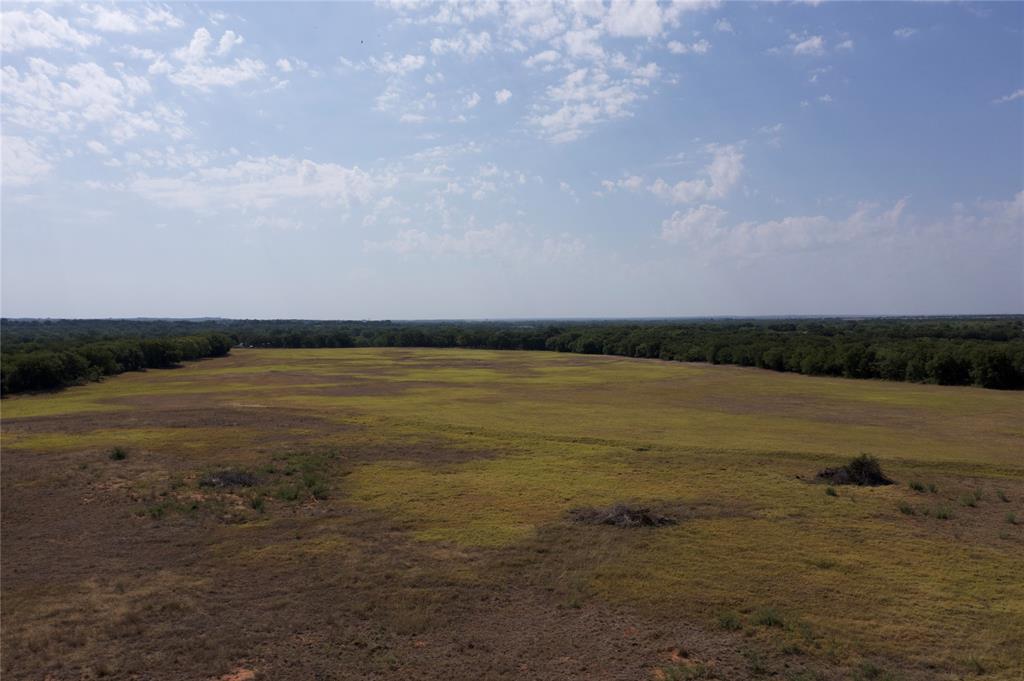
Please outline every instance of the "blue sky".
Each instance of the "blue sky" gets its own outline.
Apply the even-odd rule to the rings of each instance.
[[[609,3],[487,2],[459,3],[4,4],[2,24],[2,313],[6,316],[201,316],[313,318],[458,318],[830,314],[1024,313],[1024,3],[687,3],[614,1]]]

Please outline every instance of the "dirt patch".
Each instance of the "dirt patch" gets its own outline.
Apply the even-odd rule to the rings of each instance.
[[[593,525],[610,525],[622,528],[659,527],[677,524],[679,519],[658,513],[649,508],[624,504],[616,504],[609,508],[580,508],[571,510],[570,515],[574,522]]]
[[[878,460],[869,455],[863,454],[843,466],[826,468],[819,472],[816,477],[818,481],[836,485],[880,486],[893,484],[894,481],[887,477],[882,471]]]

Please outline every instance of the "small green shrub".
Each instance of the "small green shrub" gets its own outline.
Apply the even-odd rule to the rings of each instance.
[[[960,502],[962,506],[976,508],[978,504],[978,500],[975,495],[971,494],[966,494],[961,496]]]
[[[935,513],[935,518],[942,520],[948,520],[953,518],[953,514],[949,507],[944,505],[938,507]]]
[[[742,629],[742,624],[738,614],[731,612],[727,612],[720,615],[718,620],[719,627],[724,630],[735,631]]]
[[[826,495],[834,497],[835,497],[839,496],[835,488],[831,486],[827,486],[825,491]]]
[[[1019,522],[1014,512],[1008,512],[1005,517],[1007,522],[1012,525],[1017,525]]]
[[[756,613],[754,622],[759,625],[769,627],[784,627],[784,621],[781,615],[773,608],[768,608],[763,608]]]
[[[997,496],[1002,502],[1006,503],[1011,502],[1005,491],[1001,490],[997,490]]]
[[[299,498],[300,492],[299,487],[292,485],[280,487],[277,494],[279,498],[285,501],[295,501]]]
[[[928,486],[928,491],[933,494],[937,493],[938,490],[936,485],[934,483],[930,483]]]
[[[908,483],[908,487],[913,490],[919,492],[925,492],[925,485],[919,481],[912,481]]]
[[[110,449],[108,453],[108,457],[112,460],[117,461],[123,460],[127,458],[127,450],[121,447],[117,446]]]
[[[905,502],[901,502],[898,507],[901,513],[908,515],[915,515],[916,513],[914,507]]]

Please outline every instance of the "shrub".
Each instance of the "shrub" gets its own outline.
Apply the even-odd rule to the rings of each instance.
[[[910,505],[905,502],[901,502],[899,505],[900,512],[906,515],[915,515],[916,513],[915,509]]]
[[[892,484],[892,480],[885,476],[877,459],[869,454],[861,454],[843,466],[834,468],[826,468],[818,473],[817,478],[833,484],[842,485],[848,484],[864,486],[875,486]]]
[[[733,612],[727,612],[720,615],[718,619],[719,627],[724,630],[735,631],[742,629],[742,624],[738,615]]]
[[[1018,520],[1014,512],[1008,512],[1006,515],[1006,520],[1009,524],[1014,525],[1018,525]]]
[[[925,492],[925,485],[918,481],[912,481],[908,483],[908,487],[913,490],[919,492]]]
[[[953,514],[948,506],[939,506],[935,513],[935,518],[942,520],[948,520],[953,518]]]
[[[1003,490],[997,490],[997,496],[1002,502],[1007,503],[1011,500],[1009,498]]]
[[[825,493],[829,496],[836,497],[839,495],[834,487],[830,485],[826,488]]]
[[[108,453],[108,457],[112,460],[118,461],[123,460],[127,458],[127,451],[123,448],[118,446],[111,449]]]
[[[784,625],[784,621],[781,615],[773,608],[763,608],[757,612],[754,620],[756,624],[769,627],[781,627]]]

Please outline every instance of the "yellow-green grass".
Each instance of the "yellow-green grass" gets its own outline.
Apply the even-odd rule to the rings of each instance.
[[[968,658],[981,661],[996,678],[1019,678],[1024,660],[1024,529],[1004,520],[1010,510],[1024,518],[1024,401],[1021,394],[977,389],[805,377],[750,369],[549,353],[395,349],[235,350],[232,357],[198,363],[181,370],[128,375],[58,393],[5,400],[3,445],[27,452],[72,451],[116,444],[215,457],[219,451],[266,440],[353,448],[391,443],[395,456],[357,466],[337,485],[347,500],[395,520],[420,542],[499,555],[536,548],[553,528],[567,528],[570,508],[634,501],[682,509],[683,522],[654,532],[582,527],[580,532],[620,532],[617,549],[589,557],[583,576],[589,592],[606,603],[714,623],[720,613],[733,610],[765,646],[808,635],[814,652],[847,662],[873,656],[953,671]],[[121,427],[116,420],[183,402],[195,407],[232,410],[259,409],[322,419],[323,429],[245,426],[187,428]],[[834,498],[809,479],[823,466],[838,464],[861,452],[873,453],[900,484],[872,489],[841,488]],[[409,442],[485,455],[439,462],[402,456]],[[53,416],[106,411],[91,430],[68,433]],[[778,630],[756,626],[756,610],[775,608],[788,625]],[[980,487],[987,492],[977,507],[961,508],[958,496]],[[936,484],[937,493],[916,493],[906,486],[911,479]],[[344,550],[344,540],[322,539],[316,551]],[[1008,491],[1011,503],[996,501],[996,489]],[[948,521],[935,516],[943,506],[953,509]]]

